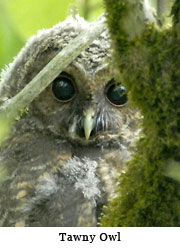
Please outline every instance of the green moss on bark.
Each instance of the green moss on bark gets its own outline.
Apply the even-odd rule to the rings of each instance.
[[[114,44],[115,51],[114,56],[116,63],[121,75],[122,80],[127,86],[131,94],[133,100],[139,108],[144,116],[143,129],[143,137],[137,145],[137,150],[133,158],[128,164],[126,173],[120,176],[120,185],[118,189],[118,197],[111,202],[101,220],[101,226],[180,226],[180,183],[166,176],[165,175],[167,164],[169,170],[169,159],[180,163],[180,0],[176,1],[172,9],[173,19],[173,25],[171,29],[163,31],[156,29],[154,25],[143,25],[131,38],[128,34],[132,32],[125,30],[132,26],[124,23],[134,14],[135,17],[138,12],[138,6],[133,8],[134,2],[142,2],[130,0],[123,1],[104,0],[107,12],[107,19]],[[135,26],[139,24],[133,22]]]

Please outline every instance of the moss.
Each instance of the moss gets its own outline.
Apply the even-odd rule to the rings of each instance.
[[[120,184],[117,198],[112,201],[106,210],[104,215],[101,220],[101,226],[180,226],[180,183],[173,179],[164,175],[168,160],[173,160],[172,163],[176,162],[180,162],[180,69],[180,28],[179,30],[180,23],[179,19],[180,15],[180,2],[177,0],[172,9],[173,19],[174,23],[171,29],[163,31],[159,31],[152,25],[147,25],[140,36],[136,36],[130,40],[127,33],[123,27],[125,27],[123,18],[129,16],[129,12],[132,11],[132,1],[121,1],[105,0],[106,9],[108,13],[107,16],[108,23],[114,43],[114,57],[120,72],[122,80],[126,85],[131,93],[131,97],[141,111],[144,117],[143,128],[143,137],[137,145],[137,150],[133,158],[128,164],[126,173],[119,176]]]

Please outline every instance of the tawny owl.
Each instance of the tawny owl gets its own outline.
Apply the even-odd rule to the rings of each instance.
[[[0,185],[0,226],[96,226],[102,208],[115,193],[116,181],[116,175],[124,169],[124,164],[129,158],[131,153],[130,149],[139,133],[139,126],[138,122],[139,114],[128,99],[128,92],[124,84],[117,81],[111,60],[110,42],[107,31],[105,32],[75,59],[32,103],[29,108],[28,113],[24,113],[21,119],[17,120],[10,137],[1,148],[0,155],[0,164],[6,171],[8,175],[6,180]],[[67,20],[49,29],[40,31],[37,35],[31,38],[10,66],[3,72],[0,87],[0,96],[10,98],[17,94],[55,55],[83,30],[87,28],[90,24],[78,16]]]

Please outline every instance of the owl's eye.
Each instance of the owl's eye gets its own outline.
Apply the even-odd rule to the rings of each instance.
[[[123,86],[117,85],[113,80],[111,81],[110,81],[106,89],[105,96],[106,94],[106,97],[111,104],[115,106],[120,106],[118,107],[124,106],[127,102],[128,99],[127,94],[127,89]]]
[[[62,102],[67,102],[73,99],[76,93],[75,84],[73,80],[69,75],[65,74],[62,74],[54,80],[52,84],[52,90],[53,94],[57,100],[61,101]]]

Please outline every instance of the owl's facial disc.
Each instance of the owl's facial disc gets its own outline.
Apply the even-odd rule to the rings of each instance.
[[[91,109],[90,109],[84,112],[84,120],[83,124],[84,132],[86,140],[88,140],[93,129],[95,124],[94,114],[95,114],[93,110]]]
[[[83,89],[81,88],[80,83],[84,83],[87,79],[85,78],[79,81],[78,80],[77,75],[75,79],[74,77],[70,70],[68,71],[64,71],[52,82],[51,89],[52,94],[56,101],[59,101],[59,106],[57,103],[58,114],[61,119],[59,123],[54,128],[57,133],[65,136],[74,141],[82,142],[84,144],[89,144],[97,142],[103,138],[108,133],[109,135],[113,135],[118,133],[123,123],[122,114],[125,119],[124,110],[121,111],[121,117],[119,117],[114,108],[121,109],[126,106],[128,98],[126,88],[119,83],[112,79],[105,83],[95,90],[89,89],[83,86]]]

